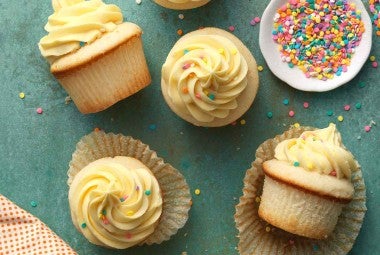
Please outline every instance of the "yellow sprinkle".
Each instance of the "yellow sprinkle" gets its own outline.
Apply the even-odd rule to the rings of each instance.
[[[257,67],[258,71],[261,71],[259,72],[263,71],[263,66],[260,65]]]
[[[258,204],[261,200],[261,198],[260,197],[256,197],[255,200]]]
[[[371,60],[369,61],[373,61],[372,62],[376,60],[376,57],[372,55],[372,57],[371,55],[369,59]]]
[[[246,122],[243,118],[240,122],[241,125],[245,125],[246,123]]]
[[[338,121],[342,122],[344,119],[344,117],[340,115],[340,116],[337,117]]]
[[[134,211],[128,211],[127,214],[127,216],[133,216],[134,215]]]
[[[200,195],[201,192],[200,189],[195,189],[194,193],[197,195]]]
[[[300,126],[300,124],[298,123],[294,123],[294,127],[297,128],[301,127]]]
[[[220,54],[224,54],[224,49],[223,48],[219,48],[218,51]]]
[[[266,227],[265,230],[266,232],[270,232],[271,228],[270,227]]]
[[[307,168],[311,170],[312,168],[313,170],[313,163],[309,162],[308,162],[306,166],[307,166]]]
[[[22,99],[26,98],[25,97],[25,94],[22,92],[19,93],[19,98]]]
[[[232,49],[231,52],[234,56],[235,55],[237,54],[237,50],[236,49]]]

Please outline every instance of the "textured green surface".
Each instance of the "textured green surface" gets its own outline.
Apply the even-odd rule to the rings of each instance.
[[[380,233],[379,203],[380,126],[374,126],[369,134],[364,132],[364,127],[373,120],[379,122],[380,94],[379,69],[372,68],[369,62],[352,82],[331,92],[317,94],[297,91],[287,86],[271,74],[264,62],[258,46],[259,24],[253,27],[248,24],[252,18],[261,15],[268,1],[230,0],[214,0],[209,5],[195,10],[182,12],[166,10],[147,0],[138,6],[133,0],[106,1],[120,5],[126,20],[139,24],[144,30],[144,47],[153,80],[151,86],[105,111],[97,114],[84,116],[78,112],[74,104],[65,105],[66,93],[49,72],[49,66],[40,55],[36,42],[45,34],[43,27],[52,11],[49,1],[8,1],[0,0],[0,54],[1,118],[0,139],[0,192],[22,207],[37,216],[81,254],[160,254],[177,255],[184,251],[191,255],[198,254],[236,254],[237,238],[233,217],[238,199],[242,193],[242,180],[246,170],[254,159],[254,150],[265,140],[283,132],[293,122],[324,128],[330,122],[336,122],[345,143],[361,164],[367,188],[367,203],[368,209],[362,229],[351,254],[378,254],[380,247],[378,240]],[[140,247],[124,251],[111,251],[91,245],[76,231],[71,223],[68,207],[66,177],[66,171],[77,141],[84,135],[92,131],[96,126],[110,132],[118,132],[135,137],[150,145],[161,157],[183,172],[193,190],[199,188],[202,193],[194,198],[189,221],[183,229],[169,241],[159,245]],[[258,94],[253,106],[245,115],[246,124],[213,129],[195,127],[181,120],[169,110],[161,95],[160,86],[160,70],[168,52],[178,38],[176,31],[179,27],[187,33],[201,26],[214,26],[226,29],[231,25],[236,26],[235,33],[253,53],[258,63],[264,66],[264,71],[259,74],[261,80]],[[380,39],[374,36],[372,53],[380,59]],[[295,110],[296,116],[290,119],[287,114],[290,109]],[[351,104],[351,110],[347,112],[342,109],[345,104]],[[41,115],[35,114],[38,107],[42,107],[45,112]],[[303,101],[311,103],[309,110],[302,107]],[[265,118],[269,110],[275,114],[272,119]],[[353,106],[359,101],[363,104],[359,111]],[[18,92],[25,92],[25,99],[19,99]],[[281,102],[287,97],[291,102],[286,106]],[[343,123],[336,120],[338,115],[344,115]],[[185,13],[185,20],[178,19],[179,13]],[[38,203],[37,207],[30,206],[32,199]],[[157,125],[155,130],[150,130],[150,125]],[[326,115],[329,110],[333,111],[333,116]],[[362,81],[366,86],[359,88]]]

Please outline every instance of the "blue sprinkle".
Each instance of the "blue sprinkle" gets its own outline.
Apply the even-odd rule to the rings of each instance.
[[[184,51],[184,55],[185,54],[189,53],[189,50],[185,49]]]
[[[215,99],[215,95],[213,94],[209,94],[208,98],[209,97],[212,101],[213,100]]]
[[[313,251],[318,251],[319,250],[319,246],[317,244],[313,244]]]
[[[79,42],[80,47],[84,47],[86,43],[82,41]]]
[[[158,127],[154,124],[150,124],[152,125],[149,125],[149,129],[152,131],[156,130],[157,128]]]
[[[283,102],[284,105],[288,105],[289,103],[289,99],[284,99]]]

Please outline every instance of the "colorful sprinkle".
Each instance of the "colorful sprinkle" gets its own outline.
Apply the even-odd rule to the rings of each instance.
[[[297,162],[295,162],[292,164],[296,167],[299,167],[300,165],[300,163],[296,161]]]
[[[132,238],[132,234],[128,233],[127,232],[126,237],[127,239],[131,239]]]
[[[87,227],[87,225],[84,221],[81,225],[81,229],[82,227],[83,229]]]
[[[139,5],[142,3],[142,0],[135,0],[136,4]]]
[[[301,1],[295,0],[291,0],[276,11],[274,19],[274,28],[272,32],[272,38],[279,46],[281,58],[291,67],[296,66],[304,73],[307,78],[311,77],[321,80],[327,80],[346,72],[356,48],[359,44],[365,30],[364,24],[361,20],[360,12],[355,9],[355,5],[351,5],[346,1],[322,0],[317,1],[313,0]]]
[[[258,195],[255,199],[256,203],[260,203],[261,201],[261,199]]]
[[[235,27],[234,26],[230,26],[228,28],[230,32],[231,30],[231,32],[235,31]]]
[[[102,215],[106,216],[107,212],[104,208],[101,213]]]
[[[187,63],[183,65],[182,68],[184,70],[185,70],[191,67],[191,63]]]
[[[289,103],[289,99],[284,99],[283,102],[284,105],[288,105]]]
[[[199,99],[201,99],[201,95],[198,93],[196,93],[195,97]]]
[[[94,132],[98,132],[102,130],[98,127],[95,127],[94,130]]]
[[[360,82],[359,84],[359,88],[363,88],[367,85],[363,82]]]
[[[356,109],[361,109],[362,105],[361,103],[356,103],[355,106]]]
[[[149,126],[149,130],[154,131],[157,129],[157,125],[155,124],[150,124]]]
[[[19,93],[19,98],[22,99],[26,98],[25,97],[25,94],[22,92]]]
[[[309,108],[309,103],[308,102],[304,102],[303,105],[303,106],[305,109]]]
[[[182,29],[178,29],[177,32],[178,35],[181,36],[183,35],[183,30]]]
[[[253,20],[257,23],[259,23],[261,20],[261,18],[259,17],[255,17]]]
[[[378,62],[374,61],[373,63],[372,61],[372,66],[373,68],[377,68],[378,66]]]
[[[257,69],[259,72],[263,71],[264,67],[263,69],[263,66],[259,65],[257,68]]]
[[[128,197],[128,195],[126,195],[120,198],[120,202],[124,202]]]
[[[133,216],[134,215],[134,211],[131,210],[127,212],[127,216]]]
[[[187,86],[183,87],[182,88],[182,93],[187,94],[188,94],[189,91]]]
[[[313,244],[313,251],[318,251],[319,250],[319,246],[317,244]]]
[[[215,100],[215,95],[213,94],[209,94],[208,96],[211,100]]]
[[[369,57],[370,61],[372,62],[376,60],[376,57],[372,55],[372,56]]]
[[[267,118],[271,119],[273,117],[273,113],[271,112],[267,112],[266,117],[267,115]]]
[[[375,34],[378,36],[380,36],[380,0],[369,0],[369,6],[370,10],[373,15],[372,20],[375,27]]]
[[[339,115],[337,118],[338,121],[341,122],[345,119],[344,118],[342,115]]]
[[[371,126],[367,125],[364,127],[365,132],[370,132],[371,130]]]
[[[147,196],[151,195],[151,190],[146,190],[145,193],[146,197]]]
[[[332,116],[334,114],[332,110],[328,110],[327,113],[328,116]]]
[[[40,107],[36,109],[37,114],[42,114],[43,113],[43,109]]]
[[[345,105],[344,108],[345,111],[349,111],[351,109],[350,105]]]
[[[140,189],[140,187],[138,186],[136,186],[136,191],[139,191]]]
[[[270,232],[271,230],[271,229],[268,225],[265,229],[266,232]]]
[[[337,174],[335,170],[332,170],[329,174],[331,176],[335,176],[333,177],[337,176]]]
[[[184,14],[179,14],[178,17],[179,19],[183,20],[184,18]]]
[[[245,125],[246,124],[246,120],[242,119],[240,122],[241,125]]]
[[[80,47],[84,47],[86,43],[82,41],[79,42]]]
[[[201,192],[200,189],[195,189],[194,193],[197,195],[200,195]]]
[[[35,201],[31,201],[30,204],[32,207],[37,207],[37,202]]]
[[[185,49],[184,52],[184,54],[185,56],[188,52],[189,54],[189,50]]]
[[[295,113],[292,109],[291,112],[290,110],[288,114],[289,116],[290,117],[294,117],[295,115]]]

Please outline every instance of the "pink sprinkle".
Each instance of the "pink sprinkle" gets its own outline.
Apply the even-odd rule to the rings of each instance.
[[[228,30],[229,29],[232,33],[235,29],[235,27],[234,26],[229,26]]]
[[[371,126],[368,126],[368,125],[364,127],[364,129],[367,133],[368,132],[371,130]]]
[[[185,70],[189,68],[190,68],[191,64],[189,63],[185,63],[187,64],[184,64],[182,68]]]
[[[201,99],[201,95],[198,93],[194,96],[196,96],[196,98]]]
[[[233,126],[234,126],[238,123],[235,121],[230,124]]]
[[[350,109],[350,105],[345,105],[344,108],[345,111],[349,111]]]
[[[253,20],[257,23],[259,23],[261,20],[261,18],[259,17],[255,17]]]
[[[295,116],[295,112],[292,110],[290,111],[289,112],[289,116],[291,117]]]
[[[109,224],[109,222],[107,218],[104,218],[103,221],[104,224],[107,225]]]
[[[378,62],[374,61],[373,63],[372,61],[372,66],[373,68],[377,68],[378,66]]]
[[[43,109],[40,107],[36,109],[37,114],[42,114],[43,113]]]
[[[305,109],[309,108],[309,103],[308,102],[304,102],[303,105],[303,106]]]
[[[128,238],[129,240],[132,236],[132,234],[128,233],[126,235],[127,240]]]
[[[332,170],[329,175],[334,176],[336,176],[337,175],[335,170]]]
[[[256,25],[256,23],[254,19],[253,18],[250,22],[250,23],[252,26]],[[274,37],[274,39],[275,39],[275,38]]]

